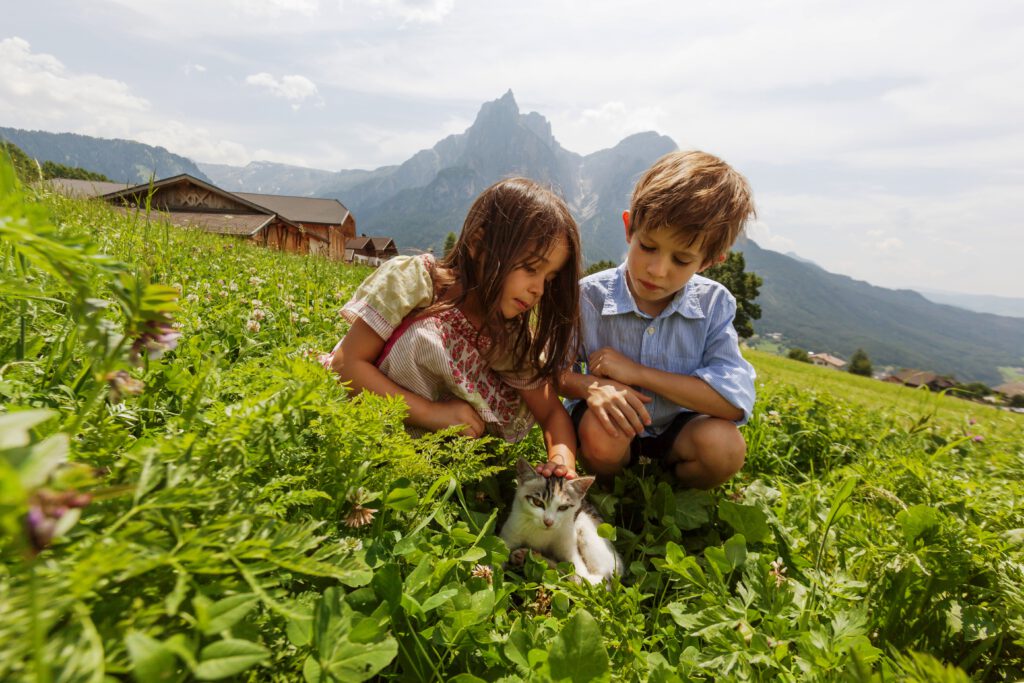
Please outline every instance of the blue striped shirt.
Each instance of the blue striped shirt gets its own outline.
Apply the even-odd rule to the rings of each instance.
[[[696,274],[658,316],[653,317],[639,310],[628,288],[624,264],[583,278],[580,282],[582,350],[574,371],[585,372],[584,364],[590,353],[609,346],[641,365],[677,374],[694,376],[703,380],[731,404],[743,411],[743,418],[736,424],[743,424],[749,419],[755,399],[755,370],[740,354],[737,334],[732,324],[736,310],[736,300],[722,284]],[[689,410],[649,391],[642,390],[655,400],[645,406],[653,420],[644,433],[649,436],[660,434],[678,413]],[[569,400],[565,405],[571,410],[577,401]]]

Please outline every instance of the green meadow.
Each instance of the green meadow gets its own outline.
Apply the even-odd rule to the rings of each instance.
[[[169,227],[155,214],[121,212],[19,187],[7,165],[0,168],[0,681],[234,681],[1012,681],[1024,676],[1024,415],[802,364],[763,352],[748,353],[758,372],[758,407],[743,431],[749,446],[746,466],[732,483],[710,492],[677,489],[659,472],[642,467],[620,478],[612,491],[592,494],[629,569],[623,580],[605,588],[574,583],[569,566],[505,568],[509,551],[495,534],[511,499],[515,458],[541,459],[545,453],[537,432],[518,445],[439,434],[412,441],[401,428],[402,402],[369,395],[353,399],[315,360],[346,332],[338,310],[369,269],[265,250],[247,243]]]

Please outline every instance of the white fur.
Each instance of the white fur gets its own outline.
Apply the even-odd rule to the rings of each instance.
[[[564,491],[554,493],[550,504],[542,508],[529,502],[528,496],[544,492],[547,482],[522,458],[517,465],[519,485],[508,519],[499,534],[512,551],[525,547],[538,552],[553,562],[572,562],[577,575],[595,584],[622,574],[622,560],[609,540],[599,536],[597,530],[600,520],[593,509],[578,510],[593,479],[588,477],[563,482]],[[566,510],[558,511],[559,504],[571,506]]]

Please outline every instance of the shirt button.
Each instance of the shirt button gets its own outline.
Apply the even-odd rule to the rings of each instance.
[[[655,326],[651,326],[647,328],[646,333],[649,335],[653,335],[655,332]]]

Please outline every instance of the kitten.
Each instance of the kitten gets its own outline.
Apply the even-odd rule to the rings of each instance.
[[[535,551],[545,557],[550,562],[572,562],[577,575],[592,583],[598,583],[622,574],[622,560],[609,540],[598,535],[597,528],[602,522],[597,510],[584,498],[595,477],[585,477],[569,480],[559,477],[546,478],[536,473],[532,465],[520,457],[516,465],[518,486],[508,518],[499,534],[513,552],[512,561],[521,563],[528,549]]]

